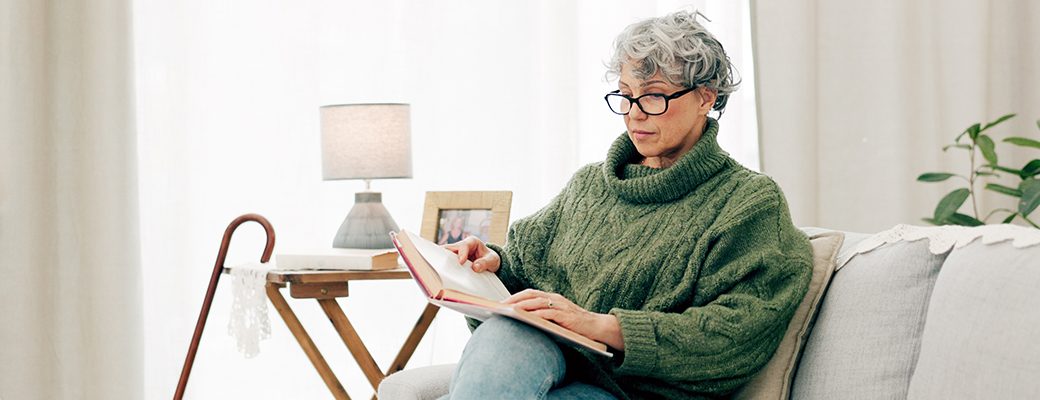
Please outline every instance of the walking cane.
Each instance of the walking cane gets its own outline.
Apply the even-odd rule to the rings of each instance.
[[[212,274],[199,317],[178,384],[174,398],[176,400],[182,400],[189,376],[213,299],[217,284],[224,268],[224,263],[232,234],[237,227],[247,221],[254,221],[262,225],[266,232],[267,242],[260,262],[265,263],[269,261],[273,251],[275,240],[275,235],[272,225],[263,217],[257,214],[245,214],[235,219],[227,228],[224,234],[214,269]]]

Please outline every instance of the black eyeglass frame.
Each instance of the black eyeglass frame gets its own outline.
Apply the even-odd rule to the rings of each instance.
[[[621,97],[638,106],[643,113],[650,116],[654,116],[661,115],[667,112],[670,100],[676,99],[698,88],[696,87],[692,87],[674,93],[670,95],[664,95],[657,93],[653,93],[647,94],[634,98],[620,93],[620,90],[613,91],[604,96],[604,99],[607,103],[611,111],[618,115],[628,115],[632,108],[630,105],[628,112],[622,113],[613,110],[613,109],[610,105],[610,96],[616,96]],[[663,97],[665,101],[664,110],[659,113],[650,113],[645,110],[640,102],[640,99],[649,96]]]

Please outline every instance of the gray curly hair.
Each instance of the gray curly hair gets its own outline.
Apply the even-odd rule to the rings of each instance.
[[[620,77],[622,66],[626,64],[632,67],[632,77],[643,80],[648,79],[659,71],[668,82],[685,88],[706,87],[716,91],[717,97],[713,109],[723,113],[730,93],[736,90],[740,80],[720,42],[696,20],[697,16],[708,19],[698,12],[679,11],[660,17],[647,19],[628,26],[614,41],[614,54],[608,65],[607,78],[611,81]]]

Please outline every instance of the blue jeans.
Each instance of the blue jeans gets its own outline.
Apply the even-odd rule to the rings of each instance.
[[[450,384],[450,393],[439,400],[488,399],[617,400],[610,393],[598,387],[578,382],[565,383],[566,365],[562,351],[556,343],[541,331],[506,317],[499,316],[487,320],[477,328],[465,347]]]

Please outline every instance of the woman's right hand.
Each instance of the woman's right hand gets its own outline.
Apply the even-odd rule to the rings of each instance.
[[[470,236],[461,241],[443,246],[444,248],[456,253],[459,257],[459,263],[462,264],[469,260],[473,262],[471,266],[472,270],[479,273],[484,271],[497,272],[500,266],[501,262],[500,256],[494,251],[489,248],[478,238],[474,236]]]

